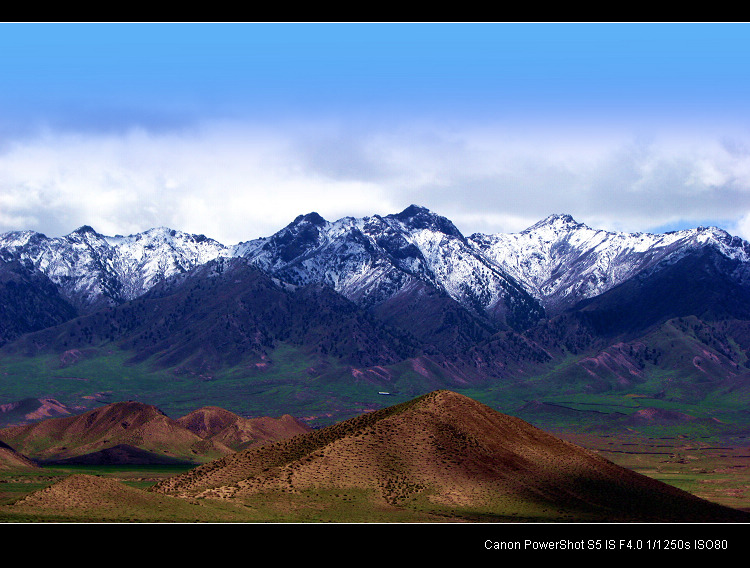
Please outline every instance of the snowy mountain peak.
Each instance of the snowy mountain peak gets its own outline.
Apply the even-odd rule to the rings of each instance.
[[[578,301],[596,296],[631,278],[640,272],[676,261],[693,251],[708,247],[718,250],[723,256],[750,264],[750,244],[719,229],[701,227],[661,234],[617,232],[593,229],[574,220],[569,214],[552,215],[519,233],[487,235],[478,234],[470,236],[470,241],[485,255],[520,282],[552,313],[573,305]]]
[[[552,228],[556,230],[574,230],[580,228],[589,228],[585,225],[578,222],[569,214],[552,214],[523,231],[525,233],[547,228]]]
[[[99,233],[92,228],[92,227],[88,225],[84,225],[73,231],[72,235],[73,234],[83,235],[88,234],[99,235]]]
[[[701,234],[720,241],[727,241],[736,240],[740,238],[733,236],[723,229],[713,226],[707,227],[699,226],[694,230],[697,234]]]
[[[29,232],[11,232],[0,235],[0,257],[28,262],[49,277],[59,288],[64,297],[79,309],[86,310],[104,305],[116,304],[139,296],[156,283],[176,273],[182,272],[220,256],[229,254],[227,247],[202,235],[192,235],[162,227],[134,235],[110,237],[100,234],[87,224],[63,237],[49,238],[39,233]]]
[[[292,224],[299,224],[303,222],[309,223],[313,225],[319,226],[323,226],[329,223],[323,217],[316,212],[312,212],[305,215],[300,215],[296,217]]]
[[[412,204],[400,213],[386,216],[385,219],[393,219],[399,221],[410,230],[428,229],[441,232],[447,235],[463,239],[463,236],[451,221],[444,217],[436,214],[424,207]]]

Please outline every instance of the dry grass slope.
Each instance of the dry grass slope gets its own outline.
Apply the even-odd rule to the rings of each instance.
[[[344,490],[373,491],[381,504],[447,511],[468,511],[489,516],[544,515],[566,519],[689,521],[748,521],[749,516],[705,502],[677,489],[618,466],[593,453],[548,434],[519,419],[504,415],[471,399],[449,391],[437,391],[408,402],[367,414],[308,434],[230,455],[158,484],[153,491],[179,496],[243,501],[264,492],[304,495],[319,491]]]
[[[154,522],[231,521],[244,520],[248,515],[234,507],[207,507],[169,496],[153,494],[124,484],[116,480],[91,475],[75,474],[44,489],[37,491],[3,508],[7,518],[16,521],[31,520],[35,521],[94,522]]]
[[[0,441],[0,470],[7,470],[18,471],[38,469],[38,465],[6,444]]]

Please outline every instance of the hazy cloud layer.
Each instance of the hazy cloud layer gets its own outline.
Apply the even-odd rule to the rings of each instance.
[[[525,131],[490,125],[437,125],[426,123],[365,128],[332,121],[271,127],[254,124],[210,122],[189,129],[152,131],[134,129],[118,133],[45,132],[13,141],[5,140],[0,153],[0,231],[31,229],[56,237],[87,223],[104,234],[130,234],[161,225],[206,235],[228,244],[272,234],[297,216],[314,210],[328,219],[397,212],[414,202],[452,219],[462,232],[517,232],[552,213],[566,212],[592,227],[628,231],[649,231],[708,223],[717,224],[746,238],[750,237],[750,140],[743,134],[697,132],[676,136],[636,135],[611,129],[601,132]]]

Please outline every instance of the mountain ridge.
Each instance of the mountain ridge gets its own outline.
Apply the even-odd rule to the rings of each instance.
[[[382,304],[419,281],[447,295],[478,316],[519,329],[545,316],[563,311],[579,301],[601,294],[645,269],[674,258],[684,251],[709,246],[750,266],[750,243],[712,226],[664,233],[627,233],[593,229],[566,214],[553,214],[518,233],[472,234],[466,238],[451,221],[419,205],[410,205],[399,213],[359,218],[345,217],[331,223],[315,212],[299,216],[274,235],[227,246],[207,237],[159,227],[128,236],[104,236],[86,224],[63,237],[50,238],[33,231],[12,231],[0,234],[0,259],[26,262],[52,280],[64,298],[82,313],[136,298],[165,279],[220,257],[241,257],[293,285],[320,281],[367,308]],[[744,270],[741,278],[750,281],[750,271]]]
[[[530,292],[552,313],[560,313],[580,301],[600,295],[645,270],[651,269],[664,262],[675,262],[682,255],[704,247],[714,248],[728,258],[736,259],[745,265],[750,264],[750,244],[716,227],[688,229],[659,234],[655,233],[627,233],[593,229],[565,215],[552,215],[521,232],[489,235],[475,233],[468,238],[490,258],[524,284]],[[741,276],[747,281],[747,271]]]

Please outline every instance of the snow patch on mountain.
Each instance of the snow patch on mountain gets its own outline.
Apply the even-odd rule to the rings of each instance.
[[[42,234],[31,231],[14,231],[0,235],[0,256],[30,262],[53,281],[73,304],[82,309],[116,304],[138,297],[158,282],[176,273],[184,271],[222,255],[230,255],[231,249],[202,235],[193,235],[161,227],[134,235],[109,237],[98,233],[89,226],[84,226],[63,237],[49,238]]]
[[[643,271],[665,262],[675,262],[690,252],[706,246],[714,247],[726,257],[746,264],[750,259],[750,244],[715,227],[704,227],[661,234],[613,232],[593,229],[576,221],[569,215],[552,215],[519,233],[505,234],[472,234],[468,240],[488,258],[520,282],[552,312],[571,306],[581,300],[597,296]]]
[[[568,215],[554,214],[519,233],[463,235],[450,220],[413,204],[400,213],[359,218],[345,217],[331,223],[316,213],[302,214],[274,235],[227,246],[209,238],[162,227],[127,236],[103,236],[87,225],[63,237],[51,238],[33,231],[16,231],[0,234],[0,259],[26,261],[48,276],[72,304],[84,310],[121,303],[139,296],[166,279],[216,259],[243,258],[279,280],[294,285],[325,284],[364,307],[372,307],[403,294],[415,293],[423,283],[443,292],[474,313],[521,326],[602,293],[642,272],[673,262],[702,247],[711,247],[735,262],[740,279],[750,282],[750,244],[719,229],[702,227],[662,234],[610,232],[591,228]]]
[[[334,222],[327,222],[315,213],[300,217],[271,237],[240,244],[234,249],[235,253],[251,260],[254,264],[284,280],[300,285],[315,282],[327,284],[348,298],[366,306],[373,306],[414,288],[415,282],[420,281],[444,292],[470,310],[502,320],[542,317],[542,309],[521,286],[472,246],[449,220],[424,208],[413,205],[398,214],[358,218],[346,217]]]

